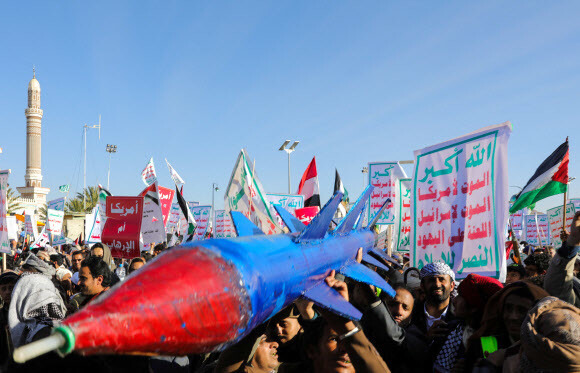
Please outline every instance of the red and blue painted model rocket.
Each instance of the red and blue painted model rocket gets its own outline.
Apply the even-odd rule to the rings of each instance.
[[[305,226],[283,208],[276,208],[290,230],[289,234],[270,236],[265,235],[239,212],[232,212],[232,218],[238,234],[238,238],[205,240],[185,244],[167,251],[87,306],[64,320],[45,341],[39,341],[15,350],[15,361],[23,361],[55,348],[64,354],[74,351],[84,354],[145,354],[186,355],[221,350],[238,341],[251,331],[300,297],[304,297],[347,318],[359,319],[362,314],[323,281],[333,269],[358,281],[374,285],[394,296],[394,291],[378,274],[355,260],[358,249],[362,248],[364,252],[363,260],[378,267],[384,267],[372,254],[384,257],[383,251],[374,249],[375,237],[370,228],[361,228],[363,209],[373,188],[369,186],[346,216],[331,233],[328,228],[342,197],[342,193],[336,193],[309,225]],[[368,226],[372,226],[389,201]]]

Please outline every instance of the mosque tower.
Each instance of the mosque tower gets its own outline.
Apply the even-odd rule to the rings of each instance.
[[[32,202],[35,206],[40,206],[46,204],[46,197],[50,190],[41,186],[42,177],[41,166],[41,122],[43,115],[43,111],[40,107],[40,97],[41,91],[39,82],[35,77],[35,72],[33,69],[33,77],[30,81],[28,87],[28,106],[25,110],[26,122],[27,122],[26,131],[26,163],[25,186],[17,188],[21,195],[21,199],[27,202]]]

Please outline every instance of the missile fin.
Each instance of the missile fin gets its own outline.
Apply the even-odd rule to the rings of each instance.
[[[278,205],[274,205],[275,210],[276,210],[291,233],[301,232],[307,227],[303,223],[294,216],[283,207]]]
[[[387,198],[379,210],[373,217],[369,223],[368,228],[370,230],[374,229],[375,226],[380,217],[391,201],[391,199],[389,198]]]
[[[238,237],[246,236],[259,235],[264,235],[263,231],[259,228],[245,216],[241,212],[235,211],[230,211],[231,217]]]
[[[333,233],[335,235],[345,234],[351,231],[353,228],[371,193],[374,188],[375,187],[369,184],[365,190],[358,199],[355,204],[350,210],[347,215],[340,223]]]
[[[364,254],[362,258],[363,261],[374,266],[382,269],[386,271],[389,271],[389,267],[382,263],[378,260],[373,257],[373,256],[368,254]]]
[[[363,228],[364,216],[366,212],[367,204],[365,203],[355,226],[355,230],[359,230],[359,229]]]
[[[298,237],[296,241],[320,239],[324,238],[326,233],[343,195],[341,192],[336,192],[332,198],[328,201],[322,209],[312,220],[301,233]]]
[[[343,317],[353,320],[360,320],[362,313],[346,300],[335,290],[329,287],[325,282],[321,282],[308,290],[304,293],[304,297],[309,299],[319,306],[327,309]]]
[[[376,248],[374,248],[370,250],[369,253],[376,255],[376,256],[392,263],[395,264],[400,267],[400,265],[397,261],[392,258],[387,254],[381,250]]]
[[[386,292],[392,297],[396,296],[393,288],[378,274],[367,267],[358,263],[356,263],[351,265],[344,267],[339,270],[340,273],[353,279],[357,281],[366,283],[372,285],[381,289]]]

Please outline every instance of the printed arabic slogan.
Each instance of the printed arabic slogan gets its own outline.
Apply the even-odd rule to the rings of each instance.
[[[215,210],[215,230],[214,237],[217,238],[235,237],[235,232],[233,227],[233,223],[232,223],[230,214],[223,210]]]
[[[209,220],[211,212],[211,206],[196,206],[191,209],[193,215],[197,224],[194,234],[193,240],[203,240],[207,231],[209,227]]]
[[[400,178],[407,178],[406,174],[398,162],[382,162],[380,163],[369,163],[369,183],[375,187],[369,199],[369,206],[367,215],[369,220],[378,212],[387,198],[391,198],[391,202],[387,207],[378,221],[376,225],[386,225],[395,224],[396,212],[395,214],[396,188],[396,180]]]
[[[469,273],[473,273],[505,280],[504,228],[507,223],[507,144],[511,130],[511,124],[507,122],[502,124],[485,128],[471,134],[420,150],[415,151],[416,165],[413,182],[412,224],[411,233],[413,243],[411,254],[412,265],[420,269],[430,262],[443,261],[453,269],[459,279],[465,278]]]
[[[525,225],[525,241],[529,244],[537,246],[542,245],[548,245],[550,241],[549,232],[549,220],[547,214],[540,214],[536,215],[524,215]],[[541,238],[541,244],[538,238],[539,234]]]
[[[412,192],[412,178],[403,178],[398,180],[398,188],[397,207],[398,211],[395,228],[397,233],[396,234],[397,239],[396,244],[397,251],[402,252],[409,252],[411,247],[410,243],[411,235],[411,214]]]
[[[551,243],[555,249],[557,249],[562,246],[562,242],[560,238],[560,234],[563,224],[563,206],[559,206],[548,210],[547,209],[547,213],[549,220]],[[566,206],[566,228],[567,232],[570,232],[572,222],[576,211],[575,207],[573,203],[568,203]]]
[[[281,228],[285,227],[283,221],[276,211],[274,206],[280,206],[284,208],[292,214],[295,215],[295,210],[304,207],[304,195],[278,194],[267,194],[267,199],[271,208],[272,213],[274,214],[278,223]]]
[[[110,246],[112,257],[131,259],[140,255],[140,247],[139,243],[143,210],[143,201],[144,197],[119,197],[108,196],[106,199],[106,209],[107,219],[102,234],[102,242]]]

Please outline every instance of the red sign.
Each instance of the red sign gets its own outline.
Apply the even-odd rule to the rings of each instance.
[[[102,234],[101,241],[109,246],[113,257],[124,258],[129,259],[140,256],[139,242],[143,209],[143,197],[128,197],[108,196],[106,199],[106,209],[107,219]]]
[[[163,221],[165,227],[169,218],[173,199],[175,193],[174,189],[159,186],[158,191],[161,208],[163,216]]]
[[[309,207],[299,208],[295,209],[295,214],[298,219],[306,225],[308,225],[312,219],[316,216],[319,211],[320,210],[318,206],[313,206]]]

